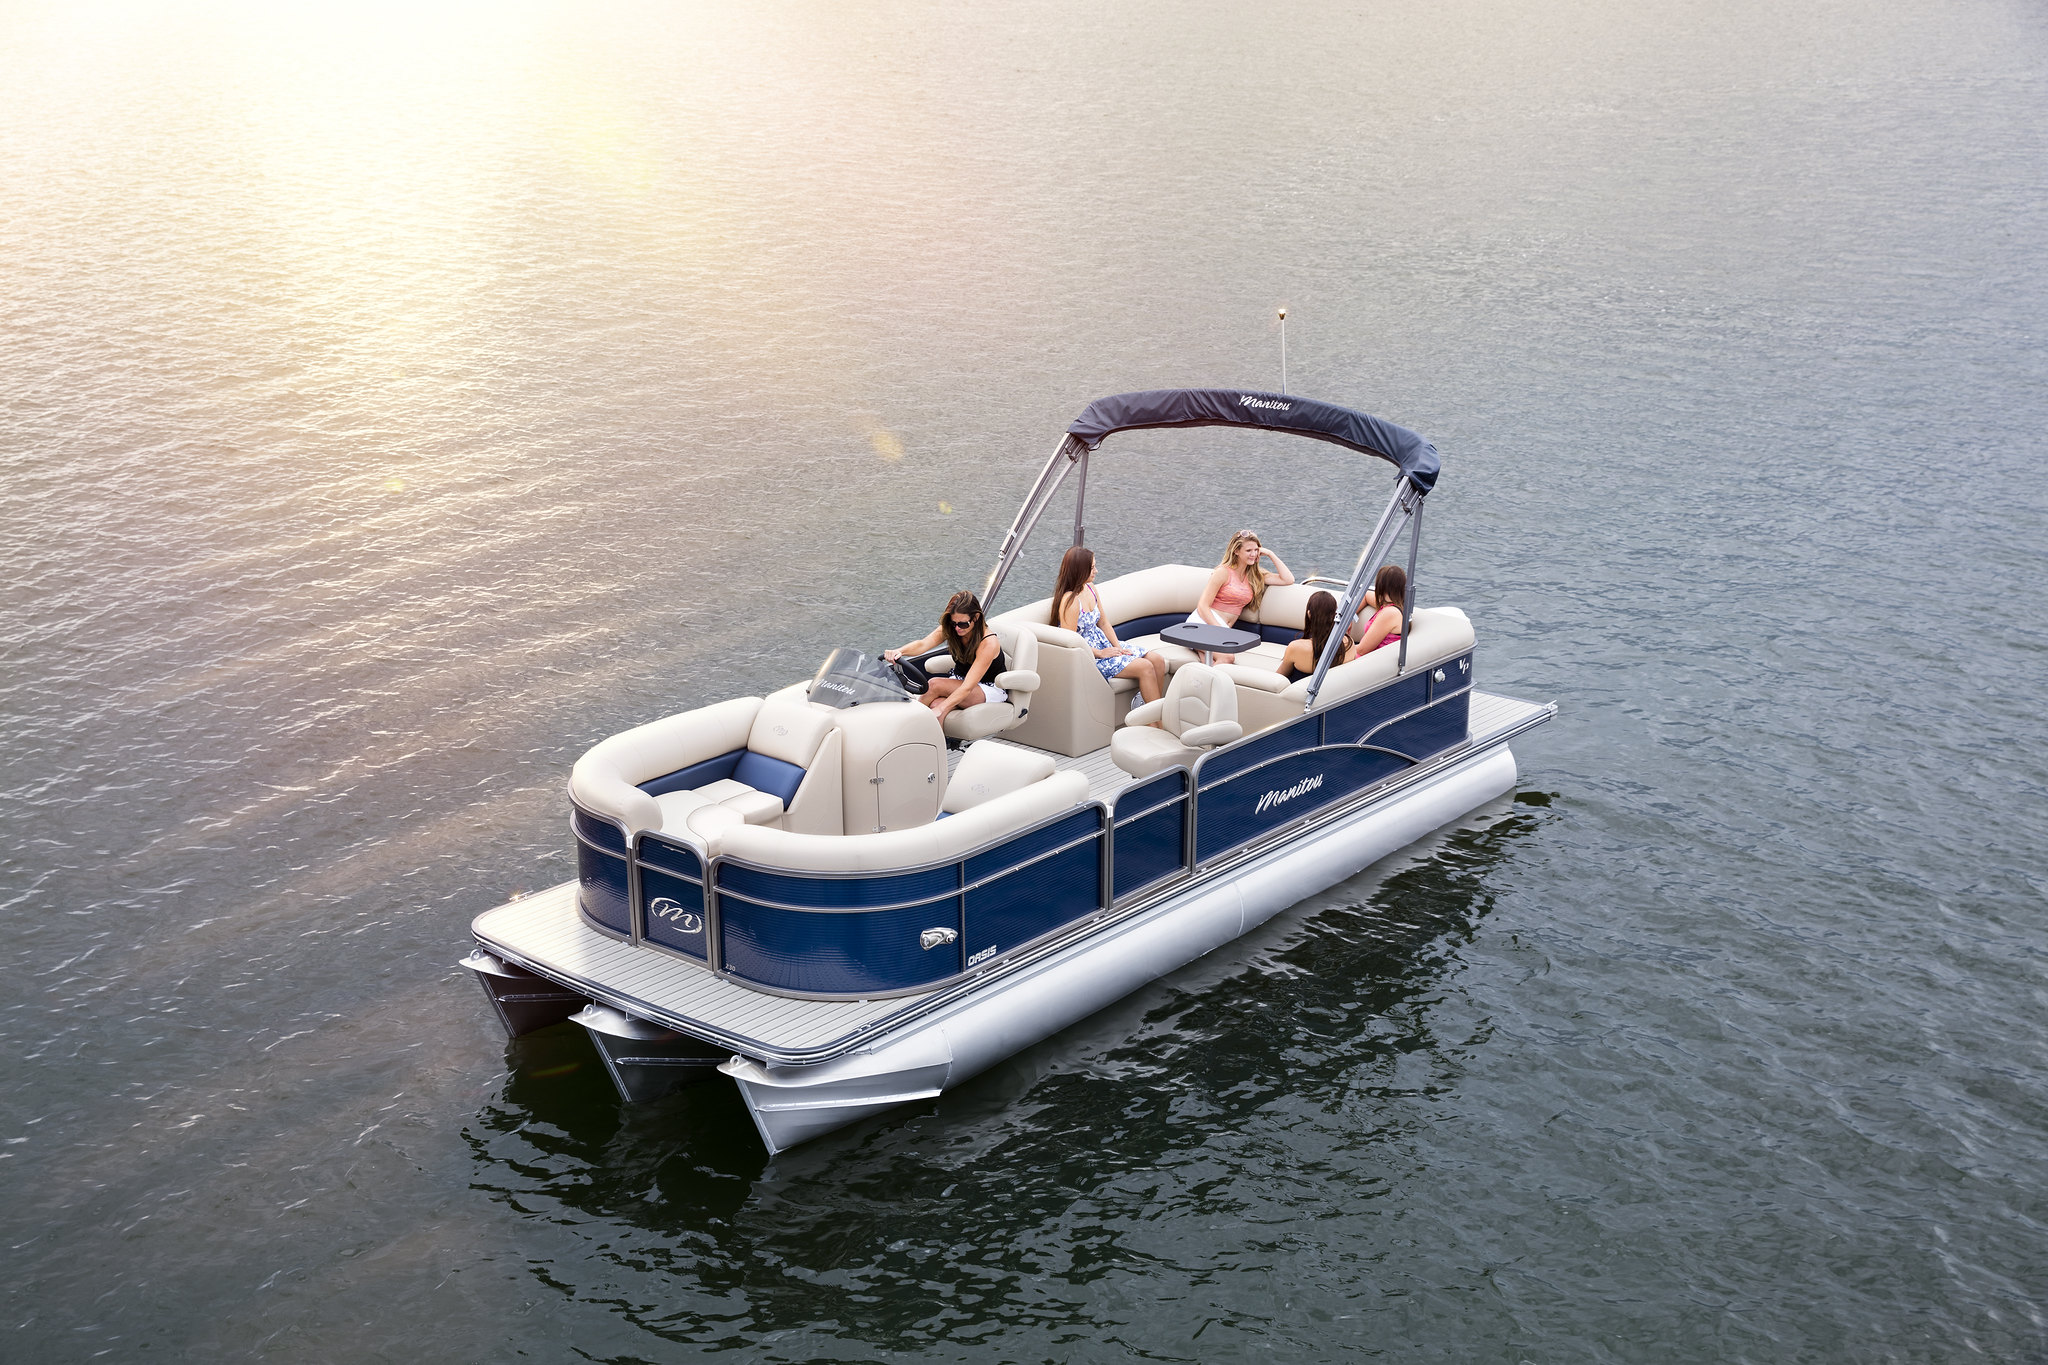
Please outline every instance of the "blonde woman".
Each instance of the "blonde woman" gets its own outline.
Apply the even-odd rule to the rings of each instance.
[[[1226,627],[1233,626],[1246,608],[1257,609],[1268,587],[1293,585],[1295,578],[1278,555],[1263,546],[1256,532],[1242,529],[1232,537],[1221,560],[1209,577],[1194,612],[1187,621]],[[1216,663],[1235,663],[1236,655],[1216,655]],[[1270,559],[1274,567],[1271,574],[1261,568],[1261,559]]]

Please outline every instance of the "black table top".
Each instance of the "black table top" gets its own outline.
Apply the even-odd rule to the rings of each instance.
[[[1260,643],[1261,637],[1255,632],[1197,622],[1185,622],[1163,628],[1157,633],[1162,641],[1201,652],[1235,654],[1249,651]]]

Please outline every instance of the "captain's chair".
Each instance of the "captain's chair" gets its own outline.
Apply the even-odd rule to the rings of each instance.
[[[1209,665],[1183,664],[1174,674],[1164,698],[1134,708],[1111,739],[1111,757],[1118,767],[1136,777],[1144,777],[1171,767],[1190,767],[1201,752],[1238,739],[1243,732],[1237,720],[1236,689],[1231,680]]]
[[[947,714],[942,728],[949,738],[969,742],[1017,727],[1029,712],[1032,697],[1041,684],[1038,668],[1038,639],[1030,629],[990,623],[1000,639],[1009,669],[988,681],[1008,692],[1008,700],[998,703],[984,702],[974,706],[954,709]],[[943,653],[925,665],[928,673],[938,676],[951,672],[951,658]]]

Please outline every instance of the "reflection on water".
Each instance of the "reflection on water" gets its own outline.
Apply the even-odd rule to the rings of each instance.
[[[876,1357],[886,1340],[961,1359],[1339,1357],[1817,1359],[2025,1358],[2048,1350],[2038,1170],[2048,1159],[2048,1027],[2038,1006],[2048,740],[2039,702],[2048,227],[2048,26],[2022,0],[1442,3],[870,5],[583,0],[276,6],[245,0],[15,0],[0,24],[0,952],[11,990],[0,1016],[0,1308],[14,1355],[211,1359],[642,1358],[680,1353],[636,1324],[785,1359]],[[1480,875],[1442,844],[1402,887],[1321,902],[929,1107],[769,1164],[717,1085],[627,1114],[570,1032],[515,1074],[459,955],[473,913],[570,876],[561,783],[576,753],[647,718],[807,677],[831,646],[901,642],[979,575],[1056,434],[1090,398],[1154,385],[1276,383],[1279,304],[1287,304],[1292,385],[1414,425],[1445,451],[1417,590],[1476,621],[1482,686],[1563,705],[1517,755],[1558,805]],[[1298,570],[1347,566],[1384,492],[1328,450],[1165,430],[1104,447],[1088,517],[1104,570],[1215,559],[1230,528],[1252,525]],[[1045,586],[1052,554],[1019,570],[1016,601]]]
[[[662,1301],[619,1305],[635,1323],[683,1341],[756,1339],[832,1320],[877,1349],[898,1350],[1030,1322],[1054,1329],[1071,1311],[1060,1290],[1126,1270],[1200,1278],[1213,1255],[1234,1262],[1245,1247],[1163,1250],[1147,1244],[1146,1222],[1179,1215],[1255,1221],[1311,1168],[1338,1177],[1352,1201],[1376,1197],[1434,1098],[1452,1089],[1487,1029],[1440,1025],[1434,1007],[1457,982],[1460,954],[1492,906],[1491,879],[1543,826],[1548,797],[1532,791],[1284,914],[1246,939],[1151,986],[939,1098],[767,1159],[735,1089],[721,1079],[692,1085],[651,1106],[622,1105],[581,1030],[565,1025],[509,1044],[510,1081],[467,1130],[478,1183],[526,1215],[578,1227],[579,1252],[532,1266],[549,1291],[612,1304],[623,1270],[670,1276]],[[1219,1150],[1247,1163],[1227,1184],[1213,1175]]]

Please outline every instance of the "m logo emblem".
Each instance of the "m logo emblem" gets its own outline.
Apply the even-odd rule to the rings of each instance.
[[[649,904],[648,911],[651,916],[666,921],[683,935],[694,935],[702,932],[703,922],[699,914],[685,910],[680,903],[670,898],[656,898]]]

